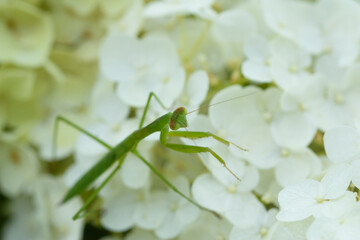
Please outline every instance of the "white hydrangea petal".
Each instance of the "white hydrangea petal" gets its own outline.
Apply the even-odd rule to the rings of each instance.
[[[309,218],[304,220],[295,222],[278,222],[274,227],[269,235],[270,237],[271,235],[271,239],[282,240],[287,240],[291,239],[296,240],[302,240],[306,239],[306,233],[309,227],[313,221],[313,219]]]
[[[36,239],[40,237],[43,237],[44,234],[39,233],[39,229],[43,230],[39,221],[35,221],[36,217],[37,217],[35,214],[31,213],[24,212],[22,217],[13,217],[5,223],[2,234],[3,239]]]
[[[353,210],[351,214],[346,216],[348,221],[346,221],[344,225],[343,223],[338,231],[338,235],[340,239],[346,239],[357,240],[355,239],[359,236],[360,232],[359,228],[357,227],[360,223],[359,214],[359,208],[357,208]]]
[[[182,225],[176,217],[172,214],[168,214],[164,221],[163,225],[155,230],[156,235],[163,239],[167,239],[176,237],[181,231],[182,229]]]
[[[185,83],[185,72],[183,68],[182,67],[178,67],[172,71],[172,72],[168,74],[170,75],[169,79],[167,83],[163,85],[161,90],[158,94],[160,99],[168,106],[170,106],[176,99],[181,93]]]
[[[257,132],[258,136],[254,135],[250,135],[245,134],[244,137],[250,137],[246,141],[253,140],[252,144],[246,143],[244,144],[250,150],[244,154],[245,158],[249,160],[253,164],[257,167],[263,169],[267,169],[275,166],[279,162],[281,158],[280,153],[280,149],[273,140],[268,129],[266,135],[266,131],[262,132]]]
[[[330,201],[326,201],[322,203],[315,209],[314,214],[313,214],[315,218],[322,217],[326,217],[333,218],[333,219],[342,217],[350,207],[350,206],[354,206],[354,203],[356,203],[356,193],[346,191],[344,195],[341,197],[337,199]]]
[[[36,183],[31,186],[34,187],[33,203],[36,209],[37,220],[40,221],[42,226],[48,229],[42,229],[40,233],[44,237],[39,239],[48,239],[52,237],[59,239],[79,239],[83,231],[84,220],[80,220],[72,223],[71,218],[73,215],[82,205],[80,199],[76,198],[71,201],[59,206],[59,201],[64,195],[67,189],[63,183],[62,179],[48,175],[42,175],[37,179]],[[51,221],[51,225],[47,224]],[[60,232],[58,229],[64,230]]]
[[[315,69],[317,73],[321,73],[322,75],[326,76],[327,80],[332,82],[336,82],[342,79],[344,74],[344,68],[339,67],[337,63],[337,59],[334,56],[330,55],[326,55],[319,57],[316,61],[315,65]]]
[[[122,82],[125,81],[129,81],[133,79],[135,75],[134,69],[123,60],[130,57],[134,54],[131,50],[139,48],[137,41],[131,37],[127,36],[121,33],[112,32],[105,38],[100,48],[100,52],[99,57],[100,68],[105,77],[109,78],[110,80],[114,80]]]
[[[273,59],[270,68],[270,73],[275,83],[285,91],[291,93],[297,90],[297,88],[298,88],[303,85],[304,79],[310,78],[311,76],[310,74],[304,71],[293,71],[290,66],[282,66],[282,63],[278,60]]]
[[[219,212],[223,212],[231,203],[231,199],[229,199],[228,194],[223,186],[219,183],[209,174],[204,174],[197,177],[194,182],[192,186],[192,190],[194,199],[200,204],[206,208]]]
[[[277,215],[277,219],[280,221],[285,221],[287,222],[292,221],[296,221],[304,219],[312,215],[313,207],[316,202],[316,198],[318,194],[320,183],[310,179],[308,179],[286,187],[279,193],[278,199],[280,206],[280,211]]]
[[[154,76],[146,76],[148,77],[144,77],[141,79],[134,79],[130,82],[122,83],[117,85],[116,88],[116,92],[119,97],[129,105],[131,106],[140,107],[144,107],[146,103],[146,101],[150,92],[153,92],[158,93],[161,87],[157,82],[158,78]]]
[[[166,201],[166,196],[164,192],[152,192],[150,198],[138,206],[136,210],[135,211],[134,217],[136,225],[144,229],[153,229],[157,228],[163,223],[167,213],[167,209],[163,207],[168,204]]]
[[[265,219],[261,219],[263,225],[269,227],[271,227],[275,222],[276,224],[276,216],[279,211],[279,210],[275,208],[272,208],[266,212],[266,217]]]
[[[192,106],[197,106],[201,104],[201,103],[205,98],[209,88],[209,78],[207,73],[203,70],[198,70],[191,74],[188,80],[186,88],[186,93],[189,98],[189,105]]]
[[[188,224],[194,221],[198,218],[200,212],[199,208],[190,203],[186,202],[187,203],[180,206],[178,211],[175,212],[176,217],[182,225]]]
[[[137,59],[140,61],[140,68],[141,64],[145,64],[145,68],[150,66],[147,64],[151,64],[152,69],[145,69],[152,73],[160,73],[164,71],[166,72],[175,70],[174,67],[178,67],[180,62],[179,58],[176,51],[176,47],[173,41],[165,35],[157,34],[147,36],[143,41],[140,47],[143,54],[141,59]]]
[[[304,179],[309,175],[311,166],[307,162],[302,159],[303,155],[294,155],[283,160],[277,165],[275,171],[276,175],[276,179],[280,185],[285,187],[289,185],[293,184],[300,180]]]
[[[256,224],[258,218],[263,212],[263,205],[258,201],[254,195],[250,194],[237,194],[233,196],[231,206],[226,210],[225,214],[226,218],[233,224],[243,228],[247,228]]]
[[[323,47],[323,40],[319,23],[319,15],[316,11],[314,4],[307,2],[276,0],[265,0],[261,1],[264,18],[266,23],[270,28],[283,37],[288,38],[297,43],[304,48],[313,53],[319,53]]]
[[[179,4],[171,4],[169,1],[168,3],[163,1],[164,2],[152,2],[147,5],[144,11],[144,13],[145,17],[150,18],[155,18],[167,16],[176,14],[183,13],[185,9]]]
[[[246,60],[242,65],[242,73],[243,73],[245,77],[249,78],[249,79],[254,81],[264,83],[273,81],[270,75],[270,72],[268,67],[262,63],[257,62],[253,61]]]
[[[294,112],[290,113],[285,113],[278,116],[276,120],[275,119],[271,125],[272,134],[275,140],[279,145],[292,149],[300,149],[309,145],[313,138],[317,130],[315,125],[308,119],[306,115],[300,112]]]
[[[122,178],[123,181],[126,186],[133,189],[137,189],[143,187],[147,182],[149,178],[150,171],[149,169],[139,158],[132,154],[128,154],[125,159],[120,170]]]
[[[119,123],[124,120],[125,120],[127,116],[129,113],[129,107],[114,94],[110,94],[108,92],[106,96],[102,96],[101,99],[97,99],[92,112],[94,116],[96,119],[100,119],[111,124]]]
[[[300,48],[299,48],[292,42],[282,38],[277,38],[273,40],[272,39],[270,46],[271,51],[274,56],[278,59],[290,66],[296,67],[298,69],[302,69],[307,67],[310,65],[311,61],[310,55],[305,51]]]
[[[335,237],[336,235],[336,231],[338,227],[337,221],[335,219],[323,218],[316,218],[309,228],[307,232],[307,239],[311,240],[326,239],[332,239],[334,235]]]
[[[235,117],[241,120],[241,117],[245,117],[253,119],[253,115],[252,113],[256,110],[253,108],[254,98],[254,93],[259,91],[257,88],[253,87],[242,88],[237,85],[233,85],[218,92],[211,100],[210,105],[213,104],[228,100],[232,98],[239,98],[209,108],[209,117],[213,126],[217,129],[225,129],[229,128],[229,122],[235,121]],[[239,110],[234,112],[234,109]]]
[[[267,40],[264,36],[256,34],[255,34],[246,39],[245,43],[244,44],[244,52],[247,58],[257,62],[261,62],[261,60],[264,64],[270,54],[270,52],[267,45]]]
[[[360,188],[360,159],[356,160],[355,160],[352,165],[353,168],[352,173],[352,183],[358,188]]]
[[[321,181],[321,191],[322,197],[323,195],[325,199],[335,199],[343,195],[350,183],[352,175],[352,168],[350,165],[346,164],[338,164],[334,166],[333,166],[323,178]]]
[[[244,174],[242,178],[241,177],[241,182],[237,183],[237,190],[240,192],[247,192],[252,190],[256,187],[259,182],[259,172],[257,168],[253,166],[249,165],[251,166],[246,166],[246,168],[244,170]]]
[[[245,228],[233,227],[232,231],[231,229],[229,240],[261,240],[261,236],[257,227],[253,227]]]
[[[179,240],[205,240],[214,239],[221,237],[227,239],[232,226],[226,219],[222,218],[221,219],[217,218],[212,214],[204,211],[203,210],[198,220],[190,225],[187,226],[179,237]]]
[[[216,38],[222,41],[233,41],[238,42],[245,39],[247,35],[248,36],[255,32],[257,28],[257,24],[253,16],[248,12],[241,9],[232,9],[221,12],[217,19],[212,27],[212,32]]]
[[[336,163],[339,162],[350,162],[360,157],[360,135],[358,131],[354,128],[349,126],[342,126],[336,128],[330,129],[325,132],[324,139],[324,146],[328,157],[331,161]]]
[[[291,94],[287,93],[284,93],[281,97],[280,103],[281,105],[281,109],[285,111],[297,111],[299,108],[299,101],[296,97]]]
[[[109,198],[105,198],[103,206],[105,212],[101,216],[100,220],[103,226],[107,229],[114,231],[124,231],[130,229],[135,223],[134,217],[134,213],[139,204],[136,200],[135,192],[127,191],[122,193],[117,197]]]

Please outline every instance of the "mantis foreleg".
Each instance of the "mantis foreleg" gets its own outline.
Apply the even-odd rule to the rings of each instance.
[[[161,132],[160,140],[163,145],[171,149],[179,152],[190,153],[201,153],[205,152],[209,153],[213,156],[232,174],[237,180],[241,181],[239,177],[228,168],[224,160],[216,153],[211,149],[207,147],[196,146],[192,145],[178,144],[173,144],[167,143],[167,137],[175,136],[189,138],[189,139],[193,139],[207,137],[212,137],[217,140],[225,144],[230,145],[228,144],[232,143],[215,135],[207,132],[194,132],[186,131],[188,132],[179,131],[175,131],[169,132],[168,128],[164,128]]]
[[[144,112],[143,112],[139,126],[139,129],[142,128],[145,120],[146,114],[147,114],[150,103],[152,97],[154,97],[161,106],[165,109],[167,109],[160,99],[157,96],[154,92],[150,92],[148,97],[147,102],[145,106]]]
[[[211,137],[220,142],[228,146],[231,144],[243,151],[248,151],[247,149],[243,148],[232,142],[224,139],[210,132],[206,132],[190,131],[172,131],[168,133],[168,137],[182,137],[190,139],[194,139],[201,138]]]

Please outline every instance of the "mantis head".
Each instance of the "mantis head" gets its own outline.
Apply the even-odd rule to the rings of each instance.
[[[171,118],[169,122],[169,126],[172,130],[176,130],[180,128],[184,128],[188,126],[187,120],[186,118],[187,110],[183,107],[179,107],[173,112]]]

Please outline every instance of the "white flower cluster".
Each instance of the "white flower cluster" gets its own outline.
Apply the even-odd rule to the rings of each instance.
[[[0,0],[0,204],[5,202],[8,207],[0,210],[0,217],[5,214],[7,221],[0,225],[0,234],[5,240],[30,239],[93,239],[87,235],[85,224],[104,228],[101,240],[130,240],[153,239],[196,240],[203,239],[262,240],[355,240],[360,239],[360,106],[360,3],[355,0],[170,0],[145,1],[93,0],[89,1],[23,0]],[[56,116],[61,115],[110,145],[115,146],[138,128],[150,92],[154,92],[168,110],[164,108],[153,98],[144,124],[152,122],[161,115],[180,106],[197,111],[188,115],[189,127],[185,130],[210,132],[231,142],[230,147],[213,139],[182,139],[175,143],[209,147],[224,160],[227,166],[241,181],[237,180],[212,154],[178,153],[159,145],[159,133],[152,134],[137,145],[137,150],[166,178],[187,196],[209,211],[202,210],[173,191],[150,171],[132,152],[127,155],[120,169],[101,191],[82,220],[72,221],[72,217],[81,206],[81,198],[74,199],[63,205],[59,204],[68,189],[109,151],[98,142],[70,126],[60,123],[57,138],[56,152],[51,151]],[[94,182],[98,187],[110,172],[111,168]]]

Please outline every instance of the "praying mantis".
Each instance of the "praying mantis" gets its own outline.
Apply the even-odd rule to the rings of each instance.
[[[59,122],[61,121],[73,127],[103,145],[110,151],[102,158],[79,179],[68,191],[62,202],[65,203],[88,188],[96,179],[116,162],[116,166],[102,183],[94,191],[85,202],[79,211],[73,216],[73,220],[80,218],[82,214],[95,198],[100,191],[120,168],[126,156],[130,152],[139,158],[145,164],[163,181],[173,190],[188,201],[201,209],[217,214],[210,210],[203,207],[180,191],[156,170],[136,149],[138,143],[151,134],[155,132],[160,132],[160,143],[167,148],[180,152],[189,153],[209,153],[214,157],[225,167],[227,171],[240,181],[239,177],[234,174],[227,166],[224,160],[216,153],[208,147],[196,146],[197,145],[173,144],[167,142],[168,138],[173,137],[179,137],[193,139],[210,137],[228,146],[231,144],[242,150],[247,151],[246,149],[240,147],[234,143],[226,140],[216,135],[209,132],[191,131],[177,131],[177,130],[188,126],[186,115],[188,114],[184,107],[178,107],[175,111],[166,113],[147,125],[143,126],[152,97],[165,109],[167,109],[155,93],[151,92],[148,97],[146,105],[140,121],[139,128],[129,135],[122,141],[114,147],[113,147],[74,123],[61,116],[56,117],[54,128],[53,151],[54,157],[55,155],[57,134]]]

